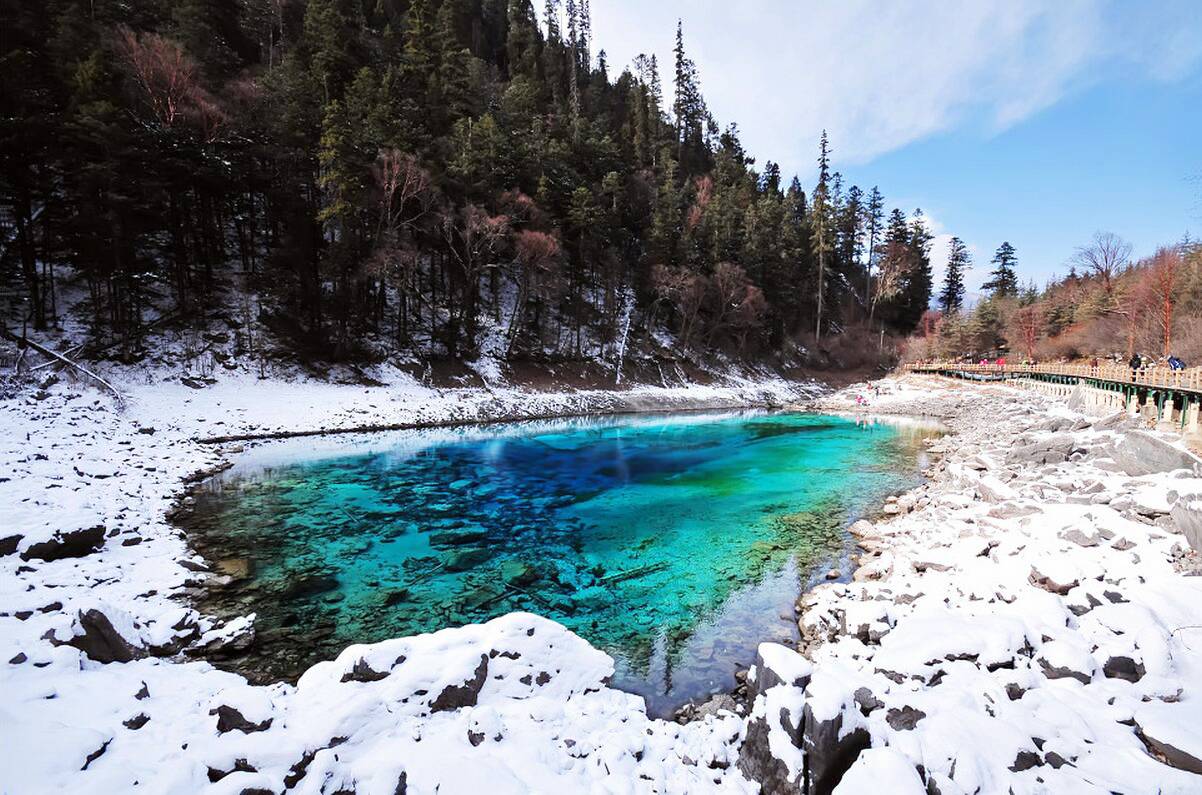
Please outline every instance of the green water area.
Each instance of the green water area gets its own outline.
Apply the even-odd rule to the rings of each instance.
[[[924,462],[922,441],[940,432],[930,424],[868,422],[818,414],[741,412],[735,413],[571,420],[377,435],[334,443],[308,440],[265,445],[200,492],[182,522],[201,551],[236,581],[213,592],[201,607],[221,615],[257,613],[258,642],[229,664],[259,681],[294,677],[314,662],[331,658],[348,644],[434,631],[522,610],[555,619],[615,658],[614,686],[645,696],[652,715],[667,715],[682,704],[733,689],[735,671],[750,664],[759,641],[797,638],[793,607],[797,596],[834,566],[847,570],[848,523],[879,508],[886,496],[916,485]]]

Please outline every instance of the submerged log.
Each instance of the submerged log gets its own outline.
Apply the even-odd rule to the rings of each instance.
[[[637,568],[617,573],[600,578],[598,582],[602,584],[611,584],[637,578],[661,571],[669,567],[669,563],[665,561],[648,564]]]

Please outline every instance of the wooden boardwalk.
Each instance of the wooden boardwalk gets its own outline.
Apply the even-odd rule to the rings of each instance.
[[[1068,364],[963,364],[951,362],[934,362],[908,365],[909,371],[934,373],[954,376],[977,375],[990,380],[1000,380],[1012,378],[1034,378],[1038,380],[1064,380],[1102,382],[1120,387],[1164,389],[1202,395],[1202,366],[1175,371],[1163,366],[1134,370],[1122,365],[1108,363],[1096,366]]]
[[[967,364],[952,362],[924,362],[904,366],[907,371],[932,374],[977,381],[1013,381],[1017,384],[1031,385],[1056,396],[1066,398],[1081,386],[1087,387],[1082,397],[1094,409],[1122,409],[1144,416],[1151,423],[1166,429],[1175,428],[1192,437],[1199,434],[1202,421],[1202,367],[1175,370],[1162,366],[1133,370],[1126,366],[1110,363],[1093,366],[1086,364]]]

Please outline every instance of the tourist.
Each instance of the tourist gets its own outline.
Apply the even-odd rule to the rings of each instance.
[[[1171,355],[1167,361],[1171,370],[1176,371],[1185,370],[1185,362],[1175,355]]]

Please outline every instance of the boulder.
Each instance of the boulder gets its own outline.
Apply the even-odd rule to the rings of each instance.
[[[737,765],[744,776],[760,784],[760,792],[764,795],[780,795],[798,792],[798,783],[795,777],[791,775],[788,765],[772,753],[770,738],[772,732],[767,715],[753,715],[748,722],[745,737],[740,747]]]
[[[878,747],[863,751],[833,791],[834,795],[856,795],[873,792],[886,792],[892,795],[929,795],[930,791],[924,783],[915,766],[899,751],[889,747]]]
[[[95,608],[79,612],[75,628],[77,633],[66,643],[81,651],[91,659],[100,663],[125,662],[148,656],[147,650],[140,645],[140,639],[136,642],[130,640],[117,630],[107,615]]]
[[[482,653],[480,661],[471,678],[458,685],[449,685],[429,704],[432,712],[448,711],[476,705],[479,694],[487,678],[488,666],[488,656]]]
[[[1196,702],[1169,703],[1158,701],[1150,701],[1137,707],[1134,717],[1136,731],[1145,744],[1168,765],[1197,774],[1202,774],[1202,711]]]
[[[258,723],[249,720],[237,709],[228,705],[221,705],[211,710],[209,714],[218,716],[217,727],[218,733],[225,733],[236,730],[248,734],[267,730],[272,724],[274,719],[269,717]]]
[[[336,576],[330,572],[311,571],[299,573],[290,577],[283,590],[282,595],[284,599],[294,599],[317,595],[334,590],[339,587],[339,582]]]
[[[459,572],[468,570],[485,562],[494,555],[489,549],[474,547],[469,547],[452,550],[444,554],[443,559],[445,570],[452,572]]]
[[[20,556],[24,560],[39,559],[45,561],[82,557],[98,551],[104,543],[106,528],[101,524],[92,527],[65,532],[59,532],[45,541],[30,544]]]
[[[1035,658],[1045,675],[1048,679],[1075,678],[1083,684],[1089,684],[1096,669],[1096,662],[1088,652],[1063,640],[1053,640],[1043,644]]]
[[[1128,656],[1110,656],[1103,666],[1104,677],[1121,679],[1131,682],[1138,682],[1145,674],[1144,666]]]
[[[10,555],[15,553],[22,538],[20,535],[10,535],[0,539],[0,556]]]
[[[501,564],[500,571],[501,578],[506,584],[518,586],[529,585],[538,579],[537,570],[526,562],[513,559],[508,559]]]
[[[1045,574],[1033,565],[1028,579],[1032,584],[1047,591],[1063,596],[1079,584],[1079,580],[1075,577],[1071,578],[1066,571],[1057,571],[1060,567],[1053,567],[1050,561],[1040,565],[1051,574]]]
[[[1195,552],[1202,553],[1202,495],[1190,495],[1178,497],[1171,510],[1170,515],[1176,527],[1184,536]]]
[[[476,543],[483,540],[488,536],[484,528],[475,527],[431,532],[428,537],[430,545],[438,547],[456,547]]]
[[[814,710],[812,702],[807,699],[803,714],[803,732],[802,743],[806,760],[805,792],[809,795],[832,792],[863,750],[870,747],[871,739],[867,730],[859,725],[848,729],[843,725],[855,709],[854,697],[850,706],[846,705],[832,716],[819,716]]]
[[[754,666],[754,676],[748,675],[748,698],[753,700],[758,695],[778,685],[785,684],[804,689],[809,682],[813,669],[811,662],[794,650],[780,644],[767,642],[758,644]]]
[[[1166,440],[1146,431],[1127,431],[1115,444],[1112,455],[1122,471],[1129,475],[1138,476],[1184,469],[1202,473],[1202,460],[1183,449]]]

